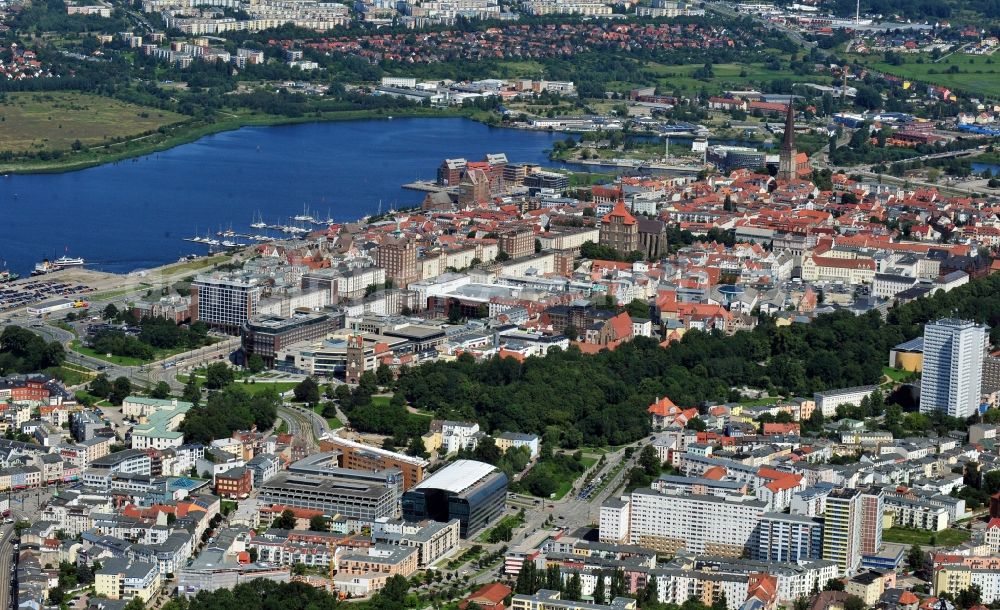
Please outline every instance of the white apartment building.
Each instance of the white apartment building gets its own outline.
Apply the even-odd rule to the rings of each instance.
[[[976,413],[981,399],[983,362],[988,340],[988,328],[970,321],[951,319],[943,319],[926,325],[924,331],[923,364],[920,399],[920,412],[944,411],[951,417],[966,418]]]
[[[629,529],[631,502],[627,497],[609,499],[603,503],[600,510],[599,525],[600,541],[604,543],[619,544],[627,542],[629,538]]]
[[[843,404],[857,406],[863,398],[871,395],[877,389],[876,385],[837,389],[814,393],[815,408],[820,410],[824,417],[830,417],[836,414],[836,407]]]
[[[653,549],[670,555],[682,548],[692,553],[728,556],[740,556],[752,538],[763,514],[767,509],[766,504],[748,496],[730,496],[725,498],[714,496],[661,494],[650,489],[636,489],[631,495],[630,526],[630,543]]]
[[[477,445],[479,436],[481,436],[479,424],[470,422],[444,421],[441,428],[442,440],[442,449],[446,455],[456,452],[463,449],[470,450],[474,449]]]
[[[893,527],[907,527],[935,531],[941,531],[949,527],[949,511],[944,507],[932,505],[926,502],[916,501],[899,497],[890,496],[885,499],[884,511],[893,515]]]

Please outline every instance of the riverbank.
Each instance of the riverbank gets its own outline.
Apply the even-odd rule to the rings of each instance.
[[[219,120],[209,123],[202,121],[192,121],[166,126],[163,131],[81,151],[65,151],[63,158],[47,161],[13,161],[0,164],[0,174],[51,174],[71,172],[127,160],[163,151],[196,141],[210,135],[243,128],[302,124],[306,123],[369,120],[388,120],[398,118],[467,118],[484,122],[481,112],[456,109],[413,108],[388,111],[383,109],[315,113],[307,116],[293,117],[263,114],[254,112],[246,114],[218,113]]]

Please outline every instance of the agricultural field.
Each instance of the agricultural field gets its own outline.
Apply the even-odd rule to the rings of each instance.
[[[905,57],[903,65],[893,65],[883,62],[872,62],[871,58],[859,58],[872,68],[906,79],[934,84],[992,98],[1000,97],[1000,55],[995,58],[988,56],[974,56],[961,53],[954,53],[937,62],[933,62],[929,57],[923,56],[923,63],[916,62],[920,57]]]
[[[27,92],[7,93],[0,96],[0,149],[17,153],[50,150],[71,150],[77,140],[83,146],[99,145],[111,139],[142,135],[162,126],[186,120],[183,116],[172,112],[144,107],[101,96],[76,92]]]

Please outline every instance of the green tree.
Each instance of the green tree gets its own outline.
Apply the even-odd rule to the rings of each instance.
[[[394,381],[394,376],[390,367],[383,363],[381,363],[377,368],[375,373],[377,384],[381,387],[387,387],[392,385]]]
[[[656,577],[652,575],[647,580],[642,596],[646,604],[659,604],[658,583]]]
[[[567,600],[574,601],[579,601],[582,596],[582,584],[580,575],[578,571],[574,571],[567,580],[564,593],[562,597]]]
[[[728,602],[726,596],[724,592],[720,592],[720,593],[713,601],[711,606],[711,610],[727,610],[728,606]]]
[[[216,362],[208,365],[205,370],[205,380],[204,384],[206,388],[214,390],[221,389],[231,384],[235,381],[235,371],[225,363],[221,362]]]
[[[311,406],[314,406],[319,403],[321,397],[319,387],[316,381],[311,377],[307,377],[293,388],[293,393],[296,401],[305,403]]]
[[[263,358],[257,354],[252,354],[247,360],[247,368],[251,374],[256,374],[261,373],[266,367]]]
[[[907,564],[911,571],[918,571],[924,566],[924,554],[920,545],[915,544],[910,547],[907,556]]]
[[[866,606],[863,600],[859,597],[854,595],[850,595],[843,601],[844,610],[865,610]]]
[[[120,313],[117,307],[113,304],[109,303],[104,309],[102,313],[102,318],[109,321],[117,319]]]
[[[660,474],[662,465],[656,451],[652,445],[645,445],[641,451],[638,459],[638,463],[648,476],[655,476]]]
[[[200,402],[201,396],[201,392],[194,374],[189,376],[182,393],[182,399],[187,402],[189,402],[197,406]]]
[[[982,491],[991,496],[1000,491],[1000,470],[993,470],[982,475]]]
[[[322,515],[315,515],[310,520],[309,529],[313,531],[324,532],[329,531],[329,523],[326,517]]]
[[[979,585],[973,584],[968,588],[961,591],[957,594],[955,601],[960,608],[968,609],[981,604],[982,602],[982,591]]]
[[[108,396],[108,400],[114,405],[121,405],[124,399],[132,394],[132,385],[130,380],[124,376],[120,376],[113,381],[111,393]]]
[[[514,588],[516,593],[530,595],[535,593],[540,587],[538,572],[534,561],[526,561],[519,572],[515,582]]]
[[[423,439],[419,436],[412,436],[406,450],[406,454],[415,457],[427,458],[431,455],[427,451]]]
[[[626,311],[631,318],[642,318],[644,319],[649,318],[649,304],[647,301],[640,299],[633,299],[626,307]]]
[[[612,575],[610,586],[610,590],[609,599],[613,600],[614,598],[623,596],[626,592],[625,576],[624,571],[620,568],[616,568]]]
[[[296,522],[296,518],[293,512],[289,509],[285,509],[272,523],[272,527],[279,529],[291,530],[295,528]]]
[[[145,610],[146,606],[141,597],[135,597],[124,606],[124,610]]]
[[[59,606],[65,601],[66,595],[62,587],[57,586],[49,590],[48,599],[51,605]]]
[[[603,572],[598,574],[597,581],[594,588],[593,594],[594,604],[604,605],[605,601],[605,577]]]
[[[112,386],[106,374],[101,373],[91,381],[88,387],[88,392],[93,395],[103,398],[107,398],[112,393]]]
[[[170,388],[169,384],[165,381],[160,380],[150,391],[150,397],[158,399],[167,399],[170,395]]]

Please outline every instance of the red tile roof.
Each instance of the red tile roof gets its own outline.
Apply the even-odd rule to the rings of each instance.
[[[636,224],[636,219],[626,208],[623,200],[619,200],[611,212],[610,212],[602,218],[602,222],[610,222],[614,218],[623,218],[623,224],[628,225]]]

